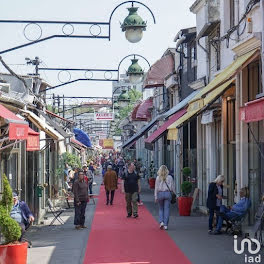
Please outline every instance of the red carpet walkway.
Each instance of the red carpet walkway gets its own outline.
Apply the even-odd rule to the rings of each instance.
[[[117,189],[113,206],[105,206],[105,193],[103,185],[100,191],[99,200],[97,206],[89,238],[84,260],[85,264],[158,264],[188,264],[192,263],[187,258],[180,250],[169,236],[166,231],[159,229],[156,221],[147,209],[143,206],[139,206],[139,218],[126,218],[125,200],[123,194]]]

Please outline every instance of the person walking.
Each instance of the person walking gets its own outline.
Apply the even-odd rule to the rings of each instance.
[[[174,185],[173,178],[169,175],[169,171],[167,167],[163,164],[159,169],[157,173],[158,175],[156,179],[155,186],[155,190],[154,194],[155,198],[155,202],[159,204],[159,217],[160,229],[164,229],[167,230],[168,228],[169,219],[170,213],[170,207],[171,197],[172,199],[171,193],[174,189]]]
[[[134,163],[129,163],[127,172],[124,174],[122,182],[122,193],[125,193],[127,215],[127,217],[131,217],[133,213],[133,217],[136,218],[138,217],[138,204],[137,206],[138,193],[140,193],[141,186],[140,185],[140,177],[136,174],[135,170],[135,166]]]
[[[208,233],[211,234],[213,230],[213,220],[215,212],[218,212],[220,209],[221,204],[222,206],[223,192],[223,184],[225,179],[223,175],[219,175],[214,181],[209,184],[207,202],[207,206],[209,210],[209,226]],[[218,223],[219,217],[217,214],[216,221],[216,226]]]
[[[88,228],[84,225],[85,221],[85,212],[88,199],[88,185],[86,181],[84,179],[84,173],[81,169],[78,173],[78,180],[75,181],[73,186],[74,200],[75,211],[74,224],[76,229],[78,230],[82,228]]]
[[[21,236],[19,239],[20,243],[22,241],[27,228],[29,227],[30,223],[32,223],[34,221],[34,217],[28,206],[24,201],[20,201],[18,196],[17,193],[14,192],[12,193],[13,197],[13,206],[10,213],[11,218],[12,218],[20,225],[21,231]]]
[[[116,172],[113,170],[111,165],[108,165],[107,170],[104,177],[104,182],[106,194],[106,205],[110,204],[109,203],[109,195],[111,191],[110,205],[113,205],[113,203],[115,191],[118,187],[117,186],[118,178]]]

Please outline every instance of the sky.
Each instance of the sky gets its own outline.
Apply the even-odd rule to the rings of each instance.
[[[81,39],[57,38],[49,40],[1,55],[5,62],[18,74],[33,73],[33,67],[26,64],[26,57],[33,59],[37,55],[42,62],[40,67],[49,67],[109,69],[117,69],[120,61],[129,54],[138,54],[143,56],[152,64],[160,58],[167,48],[176,46],[173,40],[179,29],[195,26],[195,16],[188,10],[195,0],[142,0],[141,2],[148,6],[152,11],[156,19],[155,25],[150,12],[144,7],[139,5],[138,13],[147,23],[147,29],[144,33],[142,40],[138,43],[132,44],[128,42],[120,28],[120,24],[128,14],[127,8],[130,4],[121,5],[114,13],[111,24],[111,41],[104,39]],[[40,20],[102,22],[108,22],[111,13],[122,1],[116,0],[22,0],[0,0],[1,6],[1,20]],[[81,81],[52,90],[49,94],[72,96],[111,97],[112,89],[112,82]],[[0,28],[1,39],[0,43],[1,51],[29,42],[23,34],[26,24],[11,24],[1,23]],[[67,73],[62,72],[58,81],[58,72],[41,71],[40,76],[53,86],[57,85],[69,77]],[[62,25],[41,25],[43,38],[55,34],[61,34]],[[27,38],[36,38],[39,34],[39,28],[35,25],[29,25],[25,30]],[[74,26],[74,33],[83,35],[89,32],[89,26]],[[120,67],[120,73],[124,73],[130,64],[130,58],[124,60]],[[71,74],[71,80],[78,78],[84,78],[84,72],[76,72]],[[146,72],[149,66],[143,59],[138,62]],[[72,29],[68,24],[64,29],[68,32]],[[102,34],[106,33],[106,28],[102,28]],[[102,77],[102,75],[94,75],[94,77]],[[2,66],[0,72],[5,72]],[[98,31],[95,27],[91,30]]]

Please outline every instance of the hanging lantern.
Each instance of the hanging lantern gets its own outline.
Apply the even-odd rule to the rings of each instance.
[[[147,30],[146,29],[146,25],[147,23],[143,21],[143,20],[137,13],[138,7],[130,7],[129,9],[128,7],[129,14],[125,19],[122,25],[121,26],[123,32],[125,32],[126,39],[130,42],[132,43],[136,43],[140,41],[142,39],[143,35],[143,31]]]
[[[130,83],[135,84],[137,84],[141,82],[144,75],[144,72],[140,65],[138,63],[138,59],[135,59],[135,58],[131,60],[132,62],[132,63],[129,67],[127,71],[127,76],[129,76],[129,79]]]
[[[122,90],[122,92],[118,98],[119,105],[122,109],[122,107],[126,107],[129,103],[130,101],[128,93],[127,94],[126,90]]]

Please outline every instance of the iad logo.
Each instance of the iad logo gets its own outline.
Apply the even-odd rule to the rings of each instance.
[[[258,253],[260,253],[259,252],[261,248],[260,242],[256,239],[251,238],[253,239],[246,238],[241,241],[241,247],[239,251],[238,246],[237,236],[235,234],[234,239],[234,252],[237,254],[243,254],[245,250],[245,245],[247,244],[248,251],[251,255],[251,256],[249,256],[246,254],[245,255],[245,263],[261,263],[261,254],[259,254]],[[257,256],[252,256],[252,255],[256,255],[257,254]]]

